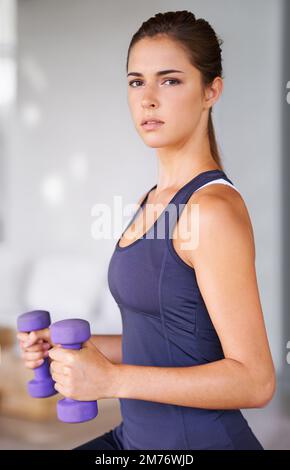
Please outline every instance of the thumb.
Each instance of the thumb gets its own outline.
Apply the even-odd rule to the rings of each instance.
[[[50,342],[49,334],[48,329],[43,329],[41,330],[31,331],[29,334],[25,343],[25,346],[28,347],[33,345],[38,342],[42,342],[45,341]]]

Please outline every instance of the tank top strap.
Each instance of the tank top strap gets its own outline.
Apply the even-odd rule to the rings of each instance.
[[[227,176],[223,170],[208,170],[197,175],[179,190],[175,195],[171,201],[167,208],[166,215],[166,238],[171,237],[173,230],[175,226],[178,221],[183,209],[191,196],[195,191],[205,184],[213,181],[217,179],[223,178],[224,179],[233,185],[233,183]]]
[[[186,204],[193,193],[202,186],[208,183],[221,178],[225,179],[227,181],[233,185],[233,183],[227,176],[224,171],[220,170],[210,170],[199,174],[191,180],[177,192],[176,197],[173,202],[178,205],[179,204]]]
[[[128,221],[127,224],[121,234],[121,238],[123,235],[136,218],[139,213],[143,207],[149,195],[149,193],[157,186],[156,184],[148,190],[145,194],[142,201],[141,202],[138,206],[129,219],[129,223]]]

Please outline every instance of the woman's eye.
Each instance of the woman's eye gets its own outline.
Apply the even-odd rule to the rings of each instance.
[[[129,85],[133,87],[133,84],[138,82],[141,83],[141,81],[139,80],[134,80],[130,82],[129,81]]]
[[[135,88],[139,86],[133,86],[133,84],[138,83],[142,83],[142,81],[138,80],[134,80],[130,82],[129,81],[129,86],[134,87],[132,88],[136,87]],[[168,82],[176,82],[174,83],[178,84],[181,82],[177,79],[168,79],[163,83]]]
[[[171,82],[176,82],[174,83],[178,84],[181,82],[177,79],[167,79],[166,82],[168,81]]]

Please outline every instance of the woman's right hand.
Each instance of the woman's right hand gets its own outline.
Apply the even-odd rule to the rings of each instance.
[[[23,332],[18,332],[17,335],[21,352],[21,356],[24,361],[24,365],[28,368],[33,369],[40,366],[48,356],[48,350],[54,346],[51,340],[49,327],[44,329],[33,331],[29,333]]]

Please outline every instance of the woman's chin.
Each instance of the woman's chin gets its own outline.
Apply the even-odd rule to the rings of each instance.
[[[166,147],[169,143],[168,141],[157,136],[153,136],[142,136],[142,139],[146,146],[147,145],[148,147],[155,148]]]

